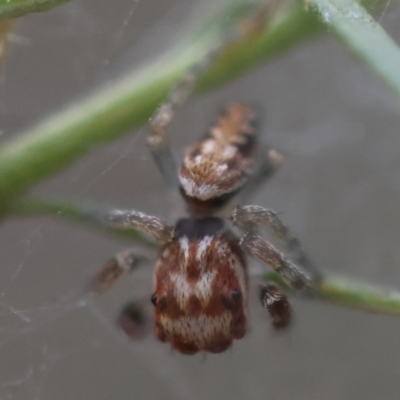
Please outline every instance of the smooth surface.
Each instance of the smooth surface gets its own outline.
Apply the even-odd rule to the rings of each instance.
[[[144,268],[100,298],[89,298],[85,293],[87,281],[111,254],[130,245],[51,219],[9,220],[0,231],[0,399],[91,400],[164,398],[169,399],[371,399],[394,399],[400,391],[400,350],[398,344],[399,318],[367,314],[318,303],[292,300],[296,320],[291,330],[282,336],[272,333],[254,291],[250,306],[251,328],[248,335],[225,354],[188,357],[171,352],[168,346],[157,342],[151,333],[140,343],[130,343],[119,334],[113,323],[121,307],[133,297],[148,299],[151,292],[151,268]],[[180,155],[184,146],[205,130],[223,104],[240,99],[254,104],[261,114],[263,138],[286,154],[287,162],[274,179],[263,186],[251,202],[275,209],[300,237],[317,264],[328,270],[373,282],[400,287],[400,119],[397,103],[366,69],[355,62],[341,45],[327,36],[302,46],[219,91],[191,102],[180,114],[169,131],[176,154]],[[31,16],[19,22],[15,43],[4,71],[0,94],[1,134],[6,137],[100,85],[157,53],[176,40],[177,27],[184,26],[192,9],[189,1],[124,1],[88,0],[74,2],[45,14]],[[106,147],[98,148],[65,172],[35,190],[35,194],[93,200],[138,209],[172,219],[178,214],[176,203],[165,188],[146,150],[144,128],[135,139],[127,137]],[[395,1],[381,19],[398,44],[400,40],[400,7]]]

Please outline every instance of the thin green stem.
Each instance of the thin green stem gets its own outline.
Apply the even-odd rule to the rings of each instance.
[[[393,289],[386,289],[376,285],[368,284],[361,284],[347,278],[327,275],[321,281],[316,283],[311,293],[305,296],[314,299],[318,299],[348,308],[381,314],[400,315],[400,291]],[[288,289],[277,274],[273,273],[268,273],[265,279],[274,281]]]
[[[85,227],[109,234],[117,237],[124,238],[136,243],[149,247],[154,247],[158,245],[140,232],[134,229],[124,230],[117,230],[105,227],[94,219],[87,217],[95,211],[102,211],[109,210],[111,207],[100,206],[96,204],[68,201],[62,201],[39,199],[26,199],[21,201],[15,202],[9,211],[11,215],[24,217],[31,216],[54,216],[75,223],[77,223]]]
[[[322,300],[335,303],[346,307],[359,309],[370,312],[389,314],[396,315],[400,315],[400,291],[392,289],[385,289],[380,287],[364,284],[356,283],[342,277],[328,277],[317,285],[316,289],[319,296]]]

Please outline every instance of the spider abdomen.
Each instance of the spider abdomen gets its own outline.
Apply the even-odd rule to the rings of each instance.
[[[225,227],[222,219],[213,217],[199,219],[189,218],[179,220],[175,228],[175,238],[161,249],[155,272],[155,307],[156,333],[161,340],[170,342],[176,348],[185,353],[193,353],[201,351],[221,352],[230,346],[233,340],[244,336],[246,327],[245,309],[247,294],[247,277],[245,259],[233,233]]]
[[[251,108],[243,104],[231,104],[219,118],[217,124],[210,128],[202,140],[187,148],[185,156],[179,171],[179,178],[182,193],[186,199],[195,209],[199,208],[199,202],[206,202],[211,206],[218,207],[222,205],[245,184],[251,172],[256,144],[255,115]]]

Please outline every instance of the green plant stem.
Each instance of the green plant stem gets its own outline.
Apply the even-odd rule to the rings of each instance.
[[[69,1],[70,0],[0,0],[0,19],[9,18],[16,18],[30,13],[46,11]]]
[[[370,285],[365,285],[350,281],[342,277],[328,277],[317,285],[317,291],[319,298],[325,301],[331,302],[351,308],[359,309],[370,312],[396,315],[400,315],[400,291],[392,289],[386,289]]]
[[[322,21],[327,25],[350,50],[384,82],[395,95],[397,99],[400,103],[400,49],[377,22],[373,19],[358,1],[354,0],[309,0],[310,3],[320,16]]]
[[[366,284],[361,284],[352,280],[342,277],[338,277],[327,275],[319,282],[315,284],[311,294],[305,296],[313,299],[317,299],[345,307],[374,313],[394,315],[400,315],[400,291],[393,289],[385,289],[376,285]],[[268,273],[265,279],[274,281],[288,289],[276,273]]]
[[[95,145],[114,139],[121,134],[146,122],[157,106],[166,96],[176,81],[213,46],[219,34],[216,33],[188,43],[139,71],[125,77],[92,95],[49,117],[34,127],[20,134],[14,139],[3,144],[0,150],[0,213],[5,213],[8,206],[14,199],[42,180],[61,170],[86,153]],[[200,80],[196,91],[208,90],[242,73],[262,60],[277,54],[318,32],[322,27],[311,14],[304,12],[303,7],[293,7],[279,21],[258,34],[252,36],[233,44],[229,48]]]
[[[129,240],[148,247],[154,247],[158,245],[139,231],[133,229],[125,230],[118,230],[106,227],[95,220],[89,217],[95,211],[102,211],[109,210],[112,208],[88,203],[68,201],[61,201],[38,199],[24,199],[13,204],[9,211],[11,215],[24,217],[31,216],[55,216],[91,229]]]

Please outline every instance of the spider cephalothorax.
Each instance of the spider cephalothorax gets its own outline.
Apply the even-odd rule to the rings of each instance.
[[[258,182],[276,169],[280,156],[275,150],[257,151],[262,160],[256,160],[256,143],[255,116],[251,108],[243,104],[232,104],[202,139],[187,149],[178,174],[179,182],[172,178],[172,172],[164,169],[174,165],[171,154],[164,146],[166,142],[162,126],[153,127],[157,139],[149,141],[164,177],[171,180],[171,185],[180,186],[180,191],[188,207],[188,217],[180,219],[175,225],[171,225],[156,217],[147,215],[141,212],[118,210],[105,215],[96,215],[96,219],[114,228],[126,229],[133,228],[145,233],[160,244],[160,248],[154,274],[154,292],[151,298],[154,310],[156,336],[162,341],[169,342],[176,349],[186,354],[191,354],[201,351],[217,353],[226,350],[234,340],[242,338],[246,331],[246,314],[248,281],[245,254],[252,255],[273,268],[295,290],[307,290],[316,277],[297,239],[293,237],[274,212],[258,206],[236,207],[227,222],[214,214],[247,184]],[[291,310],[286,296],[277,285],[270,283],[262,287],[261,302],[271,315],[272,324],[277,328],[286,327],[290,320]],[[134,249],[117,254],[103,269],[97,279],[97,289],[104,290],[123,273],[132,270],[142,258],[138,256],[138,251]],[[268,226],[278,238],[283,240],[293,255],[296,263],[287,258],[270,243],[258,235],[258,228]],[[125,330],[131,337],[140,323],[136,307],[126,307],[121,321]],[[233,230],[238,228],[245,233],[237,237]]]
[[[155,308],[156,333],[159,339],[171,342],[175,348],[185,353],[194,353],[200,350],[220,352],[229,347],[233,339],[244,337],[246,326],[245,307],[247,295],[247,274],[244,256],[234,235],[224,227],[223,220],[211,217],[200,219],[180,219],[175,228],[176,235],[172,241],[163,246],[155,269],[155,291],[152,298]]]

